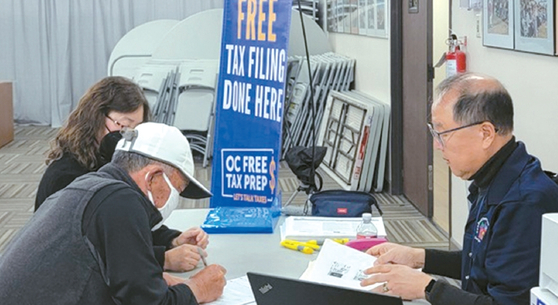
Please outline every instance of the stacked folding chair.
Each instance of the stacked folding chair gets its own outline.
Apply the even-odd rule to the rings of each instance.
[[[216,86],[218,71],[218,61],[190,61],[180,65],[181,76],[178,83],[179,93],[176,99],[176,115],[173,121],[173,125],[183,131],[188,139],[193,150],[197,151],[203,155],[203,165],[205,168],[212,153],[212,138],[215,109]]]
[[[218,72],[218,60],[191,60],[173,64],[157,65],[153,64],[144,66],[135,78],[137,82],[143,89],[152,109],[152,121],[175,126],[181,130],[189,140],[192,149],[203,155],[203,166],[206,167],[212,154],[212,140],[215,110],[216,85]]]
[[[303,146],[308,147],[313,145],[312,123],[315,126],[316,135],[322,119],[328,94],[332,90],[344,91],[348,90],[354,79],[354,60],[338,54],[332,53],[312,56],[310,60],[311,71],[308,71],[307,64],[305,59],[296,57],[289,60],[289,67],[291,70],[288,75],[290,76],[289,85],[292,89],[288,89],[285,102],[284,130],[283,135],[283,157],[288,149],[295,146]],[[314,92],[314,99],[312,102],[312,96],[309,88],[313,88]],[[295,68],[299,70],[298,76],[294,73],[290,73]],[[312,75],[313,84],[309,84],[310,75]],[[315,116],[315,122],[313,119],[313,113]]]
[[[153,112],[156,107],[160,107],[159,101],[166,98],[173,84],[172,80],[176,71],[176,65],[172,64],[172,65],[147,64],[138,69],[138,73],[133,78],[141,88],[143,88],[145,95]]]

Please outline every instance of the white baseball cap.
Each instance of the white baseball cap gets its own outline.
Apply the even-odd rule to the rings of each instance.
[[[185,136],[175,127],[160,123],[147,122],[138,125],[133,129],[129,129],[123,132],[123,137],[118,143],[115,150],[119,150],[137,153],[144,156],[170,165],[181,171],[190,181],[187,187],[180,195],[183,197],[195,199],[206,198],[212,196],[211,192],[206,189],[201,183],[194,178],[194,163],[192,154],[189,143]]]

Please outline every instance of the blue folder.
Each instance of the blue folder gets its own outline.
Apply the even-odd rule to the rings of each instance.
[[[280,211],[273,207],[230,207],[218,207],[210,210],[202,227],[202,229],[208,233],[273,233],[274,228],[280,215]]]

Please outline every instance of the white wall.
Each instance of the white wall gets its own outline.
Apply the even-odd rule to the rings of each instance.
[[[389,38],[381,38],[351,34],[331,33],[326,30],[333,52],[347,56],[356,60],[354,89],[363,92],[391,105],[391,90],[390,86],[391,69],[390,42]],[[321,21],[324,29],[327,29],[327,7],[326,0],[319,0],[322,14]],[[388,13],[388,19],[386,23],[388,26],[388,33],[390,21]],[[390,8],[391,4],[388,0],[385,5]]]
[[[347,34],[329,33],[329,39],[334,52],[356,59],[355,80],[355,89],[373,96],[384,102],[391,104],[390,83],[390,44],[388,39]]]
[[[544,169],[558,171],[558,158],[556,153],[558,149],[558,57],[546,56],[492,48],[482,47],[482,38],[476,38],[476,21],[475,12],[459,9],[459,1],[453,1],[452,14],[453,30],[460,36],[466,35],[468,39],[467,54],[467,70],[484,73],[497,78],[506,86],[514,102],[515,135],[518,140],[525,142],[529,153],[538,157],[541,161]],[[452,235],[456,242],[461,244],[465,222],[463,215],[467,215],[467,204],[464,194],[465,184],[457,178],[452,179]]]
[[[433,193],[433,215],[432,219],[440,228],[449,234],[450,226],[450,191],[449,187],[450,183],[449,169],[446,163],[443,159],[440,152],[436,151],[434,146],[433,161],[433,184],[434,188]],[[437,1],[433,7],[433,65],[435,65],[443,54],[444,56],[448,47],[446,43],[449,32],[449,1]],[[435,76],[433,83],[434,89],[446,76],[446,66],[443,65],[435,70]]]

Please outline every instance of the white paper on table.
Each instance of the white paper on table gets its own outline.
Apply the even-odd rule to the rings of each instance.
[[[363,271],[373,266],[376,258],[373,256],[330,240],[325,240],[324,244],[321,248],[318,256],[316,260],[310,264],[308,268],[300,278],[304,280],[348,288],[364,290],[370,290],[382,284],[380,283],[364,287],[360,287],[360,282],[370,276],[364,274]]]
[[[307,240],[312,239],[339,238],[356,238],[356,229],[362,221],[362,218],[354,217],[317,217],[313,216],[309,217],[293,216],[288,216],[281,228],[281,236],[282,240],[287,239]],[[377,229],[377,233],[378,237],[386,237],[386,232],[382,217],[372,217],[372,222]]]
[[[250,285],[247,276],[243,276],[235,279],[228,280],[221,297],[215,301],[205,304],[212,305],[255,305],[255,299]]]

